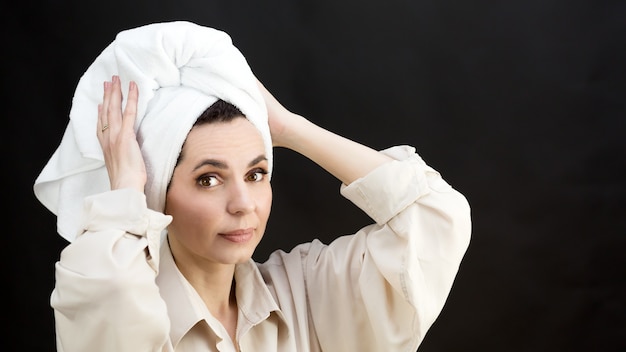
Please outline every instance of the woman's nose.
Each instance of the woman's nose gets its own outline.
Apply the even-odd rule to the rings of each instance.
[[[250,189],[248,184],[244,182],[238,182],[230,185],[228,207],[228,212],[232,214],[243,214],[248,213],[254,211],[255,207],[255,200],[253,194]]]

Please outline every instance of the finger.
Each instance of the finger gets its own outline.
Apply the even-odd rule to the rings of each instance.
[[[112,77],[111,86],[108,90],[109,94],[108,104],[104,106],[108,109],[107,110],[105,116],[106,118],[105,125],[108,124],[108,128],[114,132],[119,131],[119,128],[121,128],[121,121],[122,117],[121,104],[122,99],[121,86],[119,76],[115,75]]]
[[[109,97],[110,93],[109,92],[111,83],[105,80],[103,83],[103,101],[98,106],[98,111],[97,130],[98,136],[103,132],[102,130],[103,126],[108,124],[106,116]]]
[[[103,125],[109,122],[107,121],[108,115],[109,107],[111,96],[111,92],[112,82],[110,81],[105,81],[104,84],[104,89],[102,105],[103,106],[102,115],[102,123]]]
[[[128,95],[122,119],[123,127],[125,129],[133,130],[136,119],[137,112],[138,94],[139,96],[138,88],[135,82],[131,81],[129,85]]]

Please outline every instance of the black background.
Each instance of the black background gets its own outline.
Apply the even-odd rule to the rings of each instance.
[[[446,306],[419,351],[624,351],[626,347],[626,3],[622,1],[491,1],[433,0],[185,1],[49,1],[6,3],[2,5],[2,130],[4,211],[3,271],[6,275],[3,343],[11,351],[54,351],[54,325],[49,299],[54,283],[54,264],[65,243],[55,232],[55,218],[33,197],[32,183],[60,141],[65,128],[73,91],[82,73],[119,30],[158,21],[188,20],[227,31],[261,80],[288,107],[328,129],[379,149],[398,144],[413,144],[427,162],[441,172],[446,180],[467,196],[473,210],[473,238]],[[263,261],[272,249],[286,249],[317,237],[326,241],[370,223],[364,214],[338,195],[339,183],[305,159],[286,150],[275,151],[274,206],[266,237],[254,257]]]

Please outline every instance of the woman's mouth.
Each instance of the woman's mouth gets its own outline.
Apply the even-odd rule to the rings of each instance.
[[[243,243],[249,241],[253,236],[254,232],[253,228],[247,228],[249,229],[245,229],[237,230],[225,233],[219,233],[220,236],[225,239],[232,242],[237,243]]]

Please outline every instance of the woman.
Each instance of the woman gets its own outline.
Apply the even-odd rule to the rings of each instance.
[[[91,105],[98,114],[83,125],[73,120],[58,150],[35,183],[35,193],[58,217],[59,232],[70,241],[56,266],[56,285],[50,301],[55,311],[58,351],[415,351],[444,305],[470,238],[470,214],[466,199],[452,188],[407,145],[379,152],[335,134],[286,109],[258,82],[224,33],[186,22],[172,22],[145,26],[120,33],[113,44],[102,53],[79,82],[70,117],[80,121]],[[270,181],[273,147],[285,147],[305,156],[335,176],[342,184],[341,193],[373,218],[375,223],[326,245],[314,239],[287,252],[275,251],[264,264],[250,259],[264,233],[272,202]],[[90,141],[81,140],[86,125],[96,134],[101,158],[88,158]],[[100,91],[91,88],[99,76],[113,72]],[[83,196],[78,215],[70,197]],[[109,190],[95,185],[106,181]],[[94,91],[102,94],[96,104]],[[67,163],[67,154],[77,159]]]

